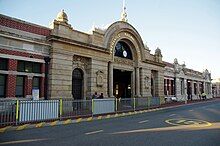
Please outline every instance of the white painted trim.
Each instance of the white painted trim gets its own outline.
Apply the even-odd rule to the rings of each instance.
[[[0,70],[0,74],[4,74],[17,75],[26,76],[28,76],[32,77],[30,76],[35,77],[45,77],[45,74],[43,73],[30,73],[22,72],[12,71],[8,71]]]
[[[0,58],[4,58],[11,59],[21,60],[35,62],[41,63],[45,63],[46,62],[42,59],[38,59],[26,57],[19,56],[13,55],[4,54],[0,54]]]

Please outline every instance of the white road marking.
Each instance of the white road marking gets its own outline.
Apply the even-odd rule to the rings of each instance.
[[[23,140],[10,141],[6,142],[1,142],[0,145],[5,145],[14,144],[27,143],[31,142],[44,141],[49,139],[25,139]]]
[[[175,116],[177,114],[170,114],[172,115],[168,115],[171,116]]]
[[[189,110],[190,112],[194,110]]]
[[[89,135],[98,133],[103,132],[103,130],[100,130],[96,131],[85,133],[85,135]]]
[[[149,121],[150,120],[146,120],[138,122],[139,123],[142,124],[140,123],[145,123]]]

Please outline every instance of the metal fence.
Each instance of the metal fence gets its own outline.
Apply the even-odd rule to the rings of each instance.
[[[3,100],[5,101],[0,101],[0,126],[15,124],[16,122],[16,115],[15,110],[16,112],[15,108],[16,110],[16,101],[8,100]]]
[[[61,120],[63,118],[71,118],[83,116],[91,116],[92,114],[92,100],[81,100],[67,99],[64,99],[60,100],[60,116]]]
[[[116,99],[114,98],[102,99],[82,100],[66,99],[40,100],[0,100],[0,126],[3,126],[13,124],[13,125],[22,123],[43,121],[59,119],[74,118],[86,116],[87,117],[95,115],[111,113],[116,113],[133,111],[147,109],[151,107],[160,106],[161,102],[159,97],[149,97],[147,98],[128,98]]]
[[[40,121],[49,120],[58,119],[59,117],[59,100],[42,100],[36,101],[38,100],[30,101],[32,100],[25,101],[21,100],[23,101],[19,101],[19,118],[18,116],[19,123],[25,122]]]

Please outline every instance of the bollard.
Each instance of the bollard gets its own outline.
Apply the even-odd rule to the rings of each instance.
[[[19,118],[19,100],[16,100],[16,126],[18,124]]]
[[[135,99],[134,97],[134,112],[136,107]]]
[[[115,111],[117,114],[118,106],[118,102],[116,97],[115,99],[115,110],[117,111]]]
[[[62,118],[62,113],[63,105],[63,101],[64,100],[60,99],[60,121]]]

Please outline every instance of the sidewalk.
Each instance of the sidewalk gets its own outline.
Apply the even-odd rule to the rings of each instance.
[[[12,131],[18,131],[26,129],[35,128],[39,128],[51,126],[63,125],[76,123],[85,122],[90,122],[94,120],[100,120],[104,119],[115,118],[119,117],[128,116],[136,114],[140,114],[149,112],[153,112],[163,110],[180,107],[189,105],[202,103],[215,101],[216,100],[220,100],[220,98],[211,98],[213,99],[202,100],[188,101],[186,105],[185,102],[175,102],[162,104],[160,107],[156,107],[148,109],[137,111],[134,112],[134,111],[118,113],[110,114],[106,114],[93,117],[86,117],[74,119],[70,119],[62,120],[63,121],[58,120],[50,122],[31,123],[26,124],[22,125],[14,126],[8,126],[1,128],[0,129],[0,133]]]

